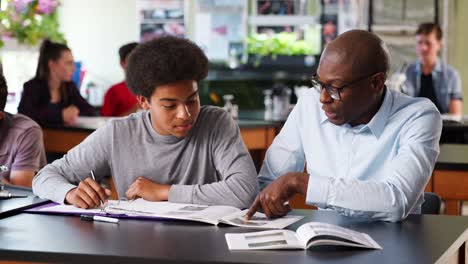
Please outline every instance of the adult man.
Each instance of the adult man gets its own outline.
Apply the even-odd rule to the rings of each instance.
[[[354,30],[344,33],[327,45],[321,57],[315,80],[317,91],[312,89],[302,96],[288,118],[283,128],[270,147],[258,177],[260,186],[263,190],[257,197],[247,214],[247,218],[261,207],[269,217],[281,216],[287,213],[290,208],[284,203],[297,192],[306,195],[306,202],[322,208],[334,210],[346,215],[391,221],[397,221],[404,218],[410,213],[418,213],[423,200],[422,193],[431,173],[439,151],[438,143],[442,126],[439,112],[429,100],[422,98],[412,98],[386,88],[384,84],[389,66],[389,56],[384,43],[374,34],[360,30]],[[308,173],[302,172],[306,163]]]
[[[436,106],[442,114],[448,114],[462,115],[462,102],[463,98],[461,80],[458,72],[452,66],[442,63],[438,58],[438,54],[442,46],[442,31],[438,24],[431,23],[422,23],[419,27],[416,34],[416,52],[419,59],[408,67],[406,73],[407,79],[402,91],[411,96],[416,96],[429,98]]]
[[[36,172],[46,164],[45,154],[42,135],[42,131],[38,124],[26,116],[19,114],[13,115],[4,111],[7,98],[7,84],[4,77],[0,72],[0,164],[8,167],[6,172],[0,172],[3,183],[8,183],[27,187],[31,187],[33,178]]]
[[[103,105],[101,109],[101,116],[125,116],[132,113],[137,111],[139,109],[139,105],[135,95],[131,92],[124,81],[116,84],[109,88],[105,95]],[[128,62],[127,61],[129,55],[139,44],[135,42],[134,42],[123,45],[119,50],[120,64],[123,70],[125,71],[127,67]]]
[[[105,126],[95,132],[61,159],[45,167],[33,180],[33,191],[40,196],[62,203],[68,203],[84,208],[96,207],[110,194],[89,177],[90,169],[94,171],[97,180],[107,175],[112,175],[119,197],[134,199],[140,197],[146,200],[155,201],[167,200],[171,202],[216,205],[229,205],[241,208],[250,206],[257,192],[254,164],[242,141],[238,126],[228,113],[217,107],[206,106],[200,107],[197,82],[205,78],[208,71],[208,61],[201,49],[189,40],[167,36],[141,44],[130,55],[126,75],[128,85],[137,96],[140,104],[145,110],[124,118],[112,120]]]

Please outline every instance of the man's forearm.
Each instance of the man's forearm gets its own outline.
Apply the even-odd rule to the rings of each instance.
[[[449,113],[455,115],[462,115],[462,108],[463,110],[462,100],[458,99],[452,99],[449,104]]]
[[[301,172],[292,172],[285,175],[290,178],[289,179],[290,187],[291,188],[290,192],[294,193],[298,193],[304,195],[306,195],[308,186],[309,176],[307,173]]]

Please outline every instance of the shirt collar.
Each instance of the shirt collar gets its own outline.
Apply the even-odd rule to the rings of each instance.
[[[384,99],[380,108],[367,125],[367,126],[376,138],[379,138],[383,132],[384,129],[388,119],[391,113],[391,111],[393,103],[393,97],[390,90],[386,86],[385,89],[385,94]]]
[[[366,130],[367,127],[377,139],[382,134],[390,114],[393,103],[393,98],[389,89],[385,86],[385,95],[382,104],[376,114],[372,118],[369,123],[362,126],[357,126],[356,131],[360,132]],[[328,120],[328,118],[325,114],[321,108],[320,115],[321,115],[320,124],[322,124]]]
[[[320,111],[320,117],[321,115],[320,124],[322,124],[326,121],[328,121],[328,118],[325,114],[324,110],[322,109],[318,110]],[[322,106],[322,104],[318,104],[321,106]]]
[[[435,66],[432,71],[433,72],[442,72],[442,64],[439,58],[438,60],[437,58]],[[420,74],[422,72],[421,67],[421,60],[418,59],[417,62],[415,69],[418,74]]]

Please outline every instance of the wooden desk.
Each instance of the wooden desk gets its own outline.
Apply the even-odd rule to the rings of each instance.
[[[437,193],[445,202],[445,214],[454,215],[461,215],[461,207],[462,201],[468,201],[468,144],[442,144],[440,148],[440,154],[431,180],[429,184],[432,190],[430,191]]]
[[[89,117],[85,118],[81,117],[77,125],[65,127],[47,127],[43,128],[43,135],[46,152],[65,153],[81,142],[96,129],[105,124],[108,118],[96,117]],[[270,121],[254,120],[237,120],[241,131],[241,135],[247,148],[250,150],[266,150],[271,144],[274,138],[281,127],[283,123]]]
[[[42,128],[45,150],[47,152],[61,153],[65,153],[75,146],[82,142],[88,135],[92,133],[92,131],[84,130],[78,130],[80,129],[75,130],[70,128]]]
[[[463,217],[424,215],[410,215],[407,220],[398,223],[380,222],[369,222],[359,218],[345,217],[334,212],[326,211],[296,210],[292,212],[306,217],[287,229],[294,230],[302,223],[314,221],[335,224],[358,231],[367,233],[382,246],[384,250],[367,250],[338,247],[317,247],[306,250],[234,251],[229,251],[225,239],[225,233],[251,232],[256,230],[234,227],[205,225],[199,223],[176,221],[155,221],[121,220],[118,225],[105,223],[80,221],[79,217],[65,216],[37,215],[23,213],[3,219],[0,223],[1,234],[0,239],[0,255],[2,260],[70,263],[180,263],[185,262],[198,263],[353,263],[365,264],[370,263],[446,263],[454,260],[456,264],[460,258],[456,253],[468,238],[468,217]]]

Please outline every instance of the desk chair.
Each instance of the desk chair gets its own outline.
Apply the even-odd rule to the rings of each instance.
[[[421,207],[421,214],[440,214],[441,200],[439,196],[437,194],[429,192],[425,192],[424,195],[424,201]]]

